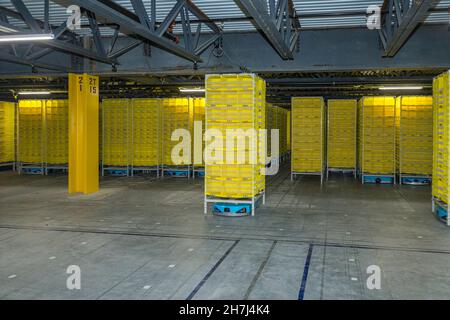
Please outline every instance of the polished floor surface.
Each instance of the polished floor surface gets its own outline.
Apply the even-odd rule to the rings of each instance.
[[[430,187],[363,185],[349,176],[334,174],[322,189],[317,177],[303,177],[291,183],[288,170],[268,179],[267,204],[258,209],[255,217],[231,218],[203,215],[203,183],[201,179],[167,178],[163,180],[147,177],[122,178],[107,177],[102,180],[100,193],[92,195],[67,195],[67,176],[20,176],[11,172],[0,172],[0,299],[450,299],[450,229],[431,216]],[[67,283],[74,279],[67,272],[70,266],[79,267],[81,289],[68,290]],[[380,270],[380,289],[369,289],[366,282],[374,283],[371,271],[374,266]]]

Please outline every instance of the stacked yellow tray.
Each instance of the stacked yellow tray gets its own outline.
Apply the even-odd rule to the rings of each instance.
[[[397,169],[401,179],[402,176],[424,176],[428,177],[432,175],[433,134],[433,98],[430,96],[404,96],[397,98],[397,157]]]
[[[325,111],[324,99],[321,97],[294,97],[292,100],[292,109],[291,113],[292,119],[292,151],[291,170],[292,176],[299,174],[307,174],[320,175],[322,180],[325,163]]]
[[[131,162],[130,151],[131,131],[130,127],[131,111],[131,99],[104,99],[102,103],[102,130],[103,134],[102,139],[102,160],[103,166],[120,167],[127,167]]]
[[[169,98],[167,99],[162,99],[162,153],[162,165],[167,166],[190,166],[192,162],[192,156],[188,157],[188,160],[182,163],[174,163],[172,156],[172,149],[181,142],[179,141],[172,141],[172,135],[176,129],[183,129],[188,131],[192,136],[193,112],[191,104],[188,98]],[[183,158],[184,154],[180,154],[181,158]]]
[[[279,156],[283,156],[288,152],[287,141],[287,110],[283,108],[279,107],[276,107],[275,111],[276,117],[276,128],[279,129]]]
[[[0,102],[0,165],[5,164],[9,164],[15,162],[15,104],[8,102]]]
[[[47,166],[58,165],[67,165],[68,161],[68,136],[69,132],[68,111],[68,100],[44,100],[43,102],[45,109],[46,144],[45,151],[46,156],[45,159]]]
[[[435,78],[433,82],[433,107],[434,127],[433,150],[433,168],[432,191],[433,197],[437,200],[442,202],[446,205],[448,205],[450,200],[449,193],[449,179],[450,157],[449,150],[450,146],[449,141],[450,109],[450,72],[447,72]]]
[[[190,102],[192,106],[193,112],[193,119],[194,123],[198,122],[202,124],[202,142],[201,149],[203,154],[205,143],[203,137],[204,137],[205,127],[205,98],[190,98]],[[194,134],[192,137],[192,162],[195,166],[197,169],[204,168],[204,160],[202,155],[203,160],[201,164],[199,163],[195,163],[194,161],[195,143]],[[190,125],[193,129],[194,124]]]
[[[41,100],[21,100],[18,105],[18,130],[17,161],[23,164],[35,164],[41,167],[44,167],[45,157],[45,113],[44,102]]]
[[[206,130],[213,129],[223,134],[222,148],[217,148],[216,152],[222,154],[222,160],[206,158],[205,175],[205,196],[236,199],[255,198],[265,190],[265,177],[264,172],[266,156],[266,152],[260,129],[266,129],[266,105],[265,98],[266,92],[264,80],[253,74],[226,74],[222,75],[206,75]],[[237,148],[227,149],[225,139],[227,129],[242,130],[254,130],[255,143],[248,145],[245,149],[245,163],[226,162],[227,155],[234,155]]]
[[[359,169],[362,175],[372,175],[395,176],[396,169],[395,152],[396,149],[395,136],[396,127],[395,122],[395,97],[363,97],[360,101],[358,106],[359,110]]]
[[[327,164],[328,170],[339,169],[356,171],[356,160],[357,134],[357,100],[343,99],[341,100],[328,100],[328,129],[327,152]]]
[[[288,149],[287,144],[288,139],[287,137],[288,131],[287,126],[288,122],[287,118],[288,112],[286,109],[267,103],[266,106],[266,114],[267,136],[267,153],[268,157],[276,156],[272,152],[272,137],[271,130],[274,129],[278,130],[279,134],[279,140],[278,153],[277,157],[279,158],[285,155]]]
[[[160,143],[161,109],[162,99],[132,99],[131,102],[132,107],[131,118],[131,157],[131,165],[134,167],[154,167],[160,165]]]
[[[286,127],[287,147],[287,152],[290,152],[291,150],[291,130],[292,126],[291,119],[291,111],[287,111],[287,115],[286,120],[287,120]]]
[[[276,107],[269,103],[266,103],[266,118],[267,138],[267,142],[266,147],[268,160],[266,161],[269,161],[271,156],[272,156],[272,147],[271,130],[276,129],[278,129],[276,119]]]

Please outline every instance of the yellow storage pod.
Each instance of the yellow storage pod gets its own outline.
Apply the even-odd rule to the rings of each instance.
[[[279,130],[279,140],[280,156],[283,161],[288,151],[287,144],[287,110],[283,108],[277,106],[276,111],[277,127]]]
[[[170,98],[166,99],[162,99],[162,163],[162,171],[163,177],[168,170],[168,174],[178,174],[182,173],[189,178],[192,162],[192,149],[190,154],[184,154],[185,150],[177,155],[181,157],[182,163],[175,163],[172,158],[172,150],[182,141],[172,141],[172,135],[177,129],[186,130],[190,135],[192,140],[193,126],[193,108],[188,98]],[[191,145],[191,142],[186,141],[186,148]]]
[[[360,101],[358,106],[359,110],[359,168],[363,183],[386,183],[391,184],[395,183],[396,165],[395,157],[396,143],[396,125],[395,114],[396,102],[394,97],[382,96],[384,97],[363,97]]]
[[[131,128],[130,124],[131,104],[129,99],[104,99],[102,103],[102,176],[106,171],[123,169],[126,176],[129,172],[128,168],[131,161],[129,146],[131,139]]]
[[[137,171],[156,171],[158,175],[161,155],[160,141],[161,129],[161,111],[162,99],[132,99],[131,102],[131,139],[130,143],[131,161],[130,165],[132,174]]]
[[[45,130],[45,111],[44,102],[41,100],[21,100],[18,105],[17,138],[17,151],[18,171],[21,173],[26,170],[30,170],[31,173],[45,174],[45,141],[46,137]]]
[[[45,100],[41,102],[45,105],[46,146],[45,151],[46,170],[53,169],[66,169],[68,162],[69,127],[68,112],[68,100]]]
[[[15,161],[15,103],[7,102],[0,102],[0,166],[5,165],[12,165]]]
[[[267,153],[267,162],[271,162],[270,161],[272,154],[272,148],[271,130],[274,129],[278,129],[276,119],[276,107],[269,103],[266,103],[266,119],[267,139],[267,143],[266,147]]]
[[[206,156],[211,150],[211,157],[205,158],[205,214],[207,210],[207,202],[223,202],[230,201],[234,203],[247,203],[252,205],[252,215],[255,211],[255,202],[262,196],[264,203],[265,185],[265,174],[266,152],[263,133],[261,130],[266,128],[266,103],[265,98],[266,92],[265,81],[254,74],[225,74],[221,75],[206,75],[206,131],[215,130],[214,138],[206,143]],[[227,130],[244,130],[251,133],[245,147],[239,153],[233,139],[233,148],[228,148]],[[245,155],[245,161],[229,161],[231,156],[235,157],[237,152],[241,156]],[[218,145],[213,145],[214,141],[219,141]]]
[[[330,171],[351,171],[356,175],[357,157],[357,100],[345,99],[339,100],[328,100],[328,105],[327,109],[328,115],[327,120],[328,124],[327,137],[327,176]]]
[[[291,179],[296,175],[320,175],[322,184],[325,164],[325,106],[323,97],[294,97],[292,100],[292,142]]]
[[[291,119],[291,111],[287,111],[286,120],[287,120],[286,127],[287,148],[287,152],[290,153],[291,149],[291,130],[292,126]]]
[[[162,99],[104,99],[102,106],[102,116],[101,125],[103,134],[101,139],[102,143],[102,175],[106,172],[116,175],[134,175],[135,172],[145,172],[143,173],[156,172],[159,176],[159,168],[161,161],[161,130],[162,122],[161,118],[162,106]]]
[[[278,153],[277,157],[280,159],[283,159],[287,152],[287,110],[283,108],[267,103],[266,106],[266,115],[267,137],[267,148],[268,162],[270,161],[270,157],[276,156],[272,152],[272,137],[271,130],[275,129],[279,130],[279,142]]]
[[[403,96],[397,98],[397,141],[396,145],[397,149],[396,157],[400,183],[411,184],[429,184],[432,173],[433,135],[433,100],[432,96]]]
[[[35,174],[47,174],[49,170],[67,170],[69,158],[69,133],[68,100],[21,100],[18,105],[17,128],[17,155],[18,169],[19,173],[25,172]]]
[[[450,200],[449,193],[449,175],[450,161],[449,146],[450,104],[450,71],[435,78],[433,82],[433,116],[434,120],[433,139],[433,176],[432,180],[433,210],[437,217],[450,226],[450,220],[448,217],[448,205]]]
[[[192,158],[193,174],[193,178],[196,174],[204,173],[204,163],[203,154],[205,143],[203,138],[205,130],[205,98],[190,98],[189,101],[192,106],[193,114],[193,124],[191,124],[192,132]],[[197,132],[197,135],[201,135],[201,144],[200,142],[200,138],[196,137],[196,133],[194,131],[194,123],[201,123],[202,128],[202,132]],[[195,155],[196,151],[198,153],[197,157],[202,158],[201,163],[196,163]],[[198,139],[199,146],[196,146],[195,138],[199,138]]]

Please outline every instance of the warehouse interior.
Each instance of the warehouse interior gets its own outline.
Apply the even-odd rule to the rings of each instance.
[[[368,0],[323,1],[297,0],[0,0],[0,299],[249,300],[347,300],[450,299],[448,191],[450,91],[450,1]],[[257,132],[254,144],[242,152],[255,163],[227,164],[208,153],[208,130],[251,129]],[[176,153],[182,161],[174,161],[174,152],[182,140],[190,148]],[[179,129],[190,135],[188,140],[173,135]],[[265,141],[261,130],[269,130]],[[221,146],[227,156],[231,149]]]

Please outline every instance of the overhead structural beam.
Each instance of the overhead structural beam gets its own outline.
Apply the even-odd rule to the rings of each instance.
[[[22,0],[11,0],[12,3],[16,9],[20,14],[25,22],[33,31],[34,32],[38,33],[42,33],[42,29],[41,29],[39,24],[34,18],[31,14],[26,6],[23,2]]]
[[[196,16],[199,20],[204,21],[207,26],[213,31],[216,33],[220,33],[222,31],[221,30],[216,23],[215,23],[201,10],[190,0],[186,0],[186,6],[191,13]]]
[[[259,29],[263,32],[267,39],[283,59],[288,60],[293,58],[293,50],[296,44],[300,30],[300,24],[292,2],[292,0],[278,0],[277,5],[275,5],[275,0],[269,0],[269,7],[268,9],[266,0],[235,0],[236,3],[252,18],[258,29]]]
[[[6,53],[0,52],[0,60],[12,63],[23,65],[51,70],[66,72],[67,68],[65,67],[51,64],[43,63],[23,58],[13,55]]]
[[[130,44],[114,52],[112,52],[107,56],[110,58],[115,59],[127,53],[133,49],[139,46],[142,42],[140,41],[135,41]]]
[[[13,18],[17,20],[23,20],[23,18],[21,14],[13,10],[0,6],[0,12],[9,17]],[[67,36],[70,38],[75,38],[75,34],[66,28],[63,32],[63,35]],[[45,22],[38,19],[34,19],[39,25],[40,27],[45,29]],[[54,29],[58,27],[56,26],[49,25],[50,29]]]
[[[137,35],[155,46],[178,56],[194,62],[202,62],[202,60],[199,56],[184,49],[172,41],[158,35],[150,30],[147,25],[142,24],[122,13],[116,10],[102,2],[94,0],[52,0],[55,2],[66,7],[73,5],[77,5],[91,12],[95,13],[97,20],[103,20],[104,23],[116,23],[120,28],[121,32],[130,35]]]
[[[150,30],[154,30],[152,28],[152,22],[151,22],[142,0],[131,0],[131,3],[135,12],[138,16],[141,23],[147,25]]]
[[[180,12],[186,2],[186,0],[178,0],[177,2],[172,8],[161,24],[157,30],[157,32],[158,36],[162,36],[165,33],[176,18]]]
[[[418,25],[424,21],[432,8],[435,7],[439,0],[385,0],[383,4],[382,12],[384,12],[381,19],[381,28],[379,34],[385,51],[384,56],[391,57],[395,56],[418,26]]]
[[[447,38],[449,34],[447,26],[430,24],[420,27],[410,38],[407,45],[394,57],[389,59],[381,57],[377,34],[367,28],[308,31],[302,32],[302,40],[306,43],[314,43],[314,50],[302,50],[296,54],[296,59],[291,61],[283,61],[263,37],[259,36],[255,33],[224,33],[222,50],[225,54],[223,59],[211,59],[207,65],[194,69],[191,62],[162,50],[153,50],[150,57],[140,48],[120,57],[121,66],[115,73],[108,65],[102,64],[97,65],[95,73],[104,77],[114,77],[125,76],[133,77],[147,75],[161,76],[174,75],[202,75],[210,73],[230,73],[248,71],[258,73],[282,73],[305,72],[314,73],[327,71],[335,73],[360,71],[364,74],[372,74],[375,69],[379,78],[387,71],[398,70],[413,70],[413,74],[424,72],[431,74],[438,74],[450,69],[450,61],[447,56],[450,51],[450,41],[441,41]],[[29,68],[18,65],[0,63],[0,78],[4,79],[32,75]],[[115,49],[130,44],[130,39],[120,37]],[[64,58],[62,53],[54,52],[52,56],[54,62]],[[50,76],[56,73],[48,72],[42,73]],[[332,54],[328,53],[330,48],[334,48]],[[431,46],[434,50],[423,50]]]
[[[114,59],[108,58],[108,57],[94,52],[88,49],[85,49],[80,46],[67,42],[60,40],[49,40],[38,43],[66,52],[67,52],[86,58],[107,64],[115,64],[118,62]]]
[[[106,56],[106,51],[102,42],[100,30],[97,23],[95,15],[91,12],[88,12],[87,14],[90,26],[91,32],[92,30],[92,35],[94,39],[94,43],[96,47],[98,53],[103,56]]]
[[[26,59],[32,60],[36,60],[41,58],[49,54],[54,50],[50,48],[45,48],[33,53],[29,53],[28,55],[25,55]]]
[[[199,55],[201,54],[211,45],[222,36],[219,34],[217,34],[212,36],[202,44],[195,49],[195,53]]]
[[[70,53],[83,57],[108,64],[114,64],[118,62],[114,59],[109,58],[105,55],[98,54],[92,51],[71,43],[62,40],[56,39],[66,28],[65,23],[63,23],[60,27],[55,30],[55,39],[51,40],[42,41],[37,44],[40,46],[44,46]],[[20,28],[8,23],[0,22],[0,27],[9,29],[15,32],[26,33],[26,30]]]

